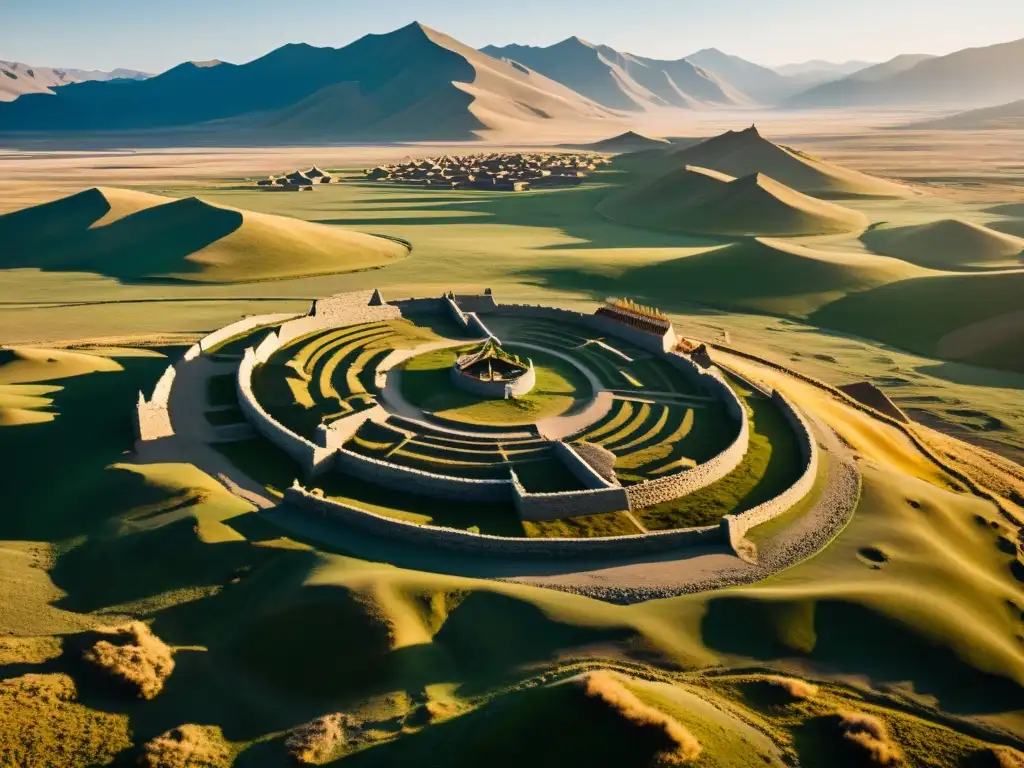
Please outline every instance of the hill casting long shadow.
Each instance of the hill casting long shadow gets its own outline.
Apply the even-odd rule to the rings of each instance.
[[[217,205],[192,197],[178,200],[127,190],[93,188],[69,197],[0,216],[0,241],[6,245],[0,254],[0,268],[35,268],[47,271],[99,273],[125,282],[173,279],[198,282],[233,282],[347,272],[380,266],[408,254],[409,247],[400,241],[273,215],[254,213]]]

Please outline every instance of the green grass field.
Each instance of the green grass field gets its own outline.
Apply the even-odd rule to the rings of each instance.
[[[402,367],[401,380],[402,394],[412,404],[446,419],[472,424],[520,426],[533,423],[544,418],[566,414],[580,407],[593,396],[589,382],[576,368],[557,357],[524,349],[518,351],[513,343],[505,346],[508,351],[533,360],[537,381],[532,391],[525,396],[507,400],[486,400],[458,388],[450,381],[451,369],[457,356],[473,348],[445,349],[425,353],[411,359]]]
[[[195,337],[247,314],[306,310],[314,296],[381,285],[386,297],[493,288],[499,299],[592,308],[607,296],[627,294],[670,311],[683,334],[742,347],[836,383],[871,379],[912,415],[1005,453],[1024,456],[1019,340],[1012,324],[1017,273],[926,276],[844,237],[768,248],[631,229],[606,220],[593,210],[610,189],[601,185],[517,195],[417,190],[356,183],[299,195],[262,195],[233,181],[166,183],[149,191],[404,238],[414,243],[413,253],[378,270],[248,284],[122,283],[123,268],[85,272],[24,268],[5,270],[0,285],[0,335],[7,343],[91,340],[95,346],[7,356],[0,363],[0,452],[5,477],[0,540],[0,764],[35,766],[135,765],[146,743],[183,724],[198,723],[223,736],[229,755],[219,762],[247,768],[287,765],[291,730],[326,714],[344,713],[345,737],[327,760],[355,765],[426,764],[540,766],[649,765],[678,747],[680,727],[702,746],[694,766],[864,765],[864,754],[842,730],[843,712],[867,714],[905,766],[1017,765],[1024,742],[1023,573],[1016,524],[985,502],[913,471],[924,460],[892,431],[809,398],[806,407],[854,441],[865,481],[857,512],[844,532],[817,556],[757,584],[623,606],[509,580],[546,572],[449,551],[419,551],[348,532],[332,536],[321,520],[281,521],[282,511],[261,512],[189,463],[133,463],[132,407]],[[315,482],[326,494],[392,517],[511,536],[600,535],[633,532],[621,514],[523,526],[505,505],[435,503],[326,474]],[[755,432],[748,462],[688,505],[637,515],[650,527],[704,521],[775,495],[795,472],[781,420],[768,402],[750,396]],[[82,663],[100,626],[140,619],[174,649],[175,668],[155,700],[137,699]],[[1006,227],[1019,219],[973,203],[923,196],[905,201],[859,200],[842,203],[891,228],[953,217]],[[356,386],[344,376],[325,375],[330,348],[302,375],[278,365],[283,378],[303,379],[313,405],[288,416],[283,398],[296,392],[280,382],[280,416],[308,429]],[[231,462],[279,493],[298,475],[291,461],[254,440],[215,446]],[[584,352],[601,380],[638,392],[605,349]],[[600,668],[617,680],[615,701],[583,694],[576,677]],[[217,376],[209,388],[210,408],[234,405],[232,380]],[[764,675],[806,678],[815,690],[802,698]],[[625,372],[648,390],[661,376],[638,361]],[[650,407],[642,421],[625,445],[658,426],[661,417]],[[803,512],[798,510],[753,537],[776,535]],[[532,481],[539,489],[558,479],[542,466]],[[995,318],[976,338],[950,335]],[[693,406],[694,422],[682,445],[701,430],[701,410]],[[339,358],[335,373],[360,356],[354,348]]]

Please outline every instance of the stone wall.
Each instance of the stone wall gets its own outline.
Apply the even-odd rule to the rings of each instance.
[[[734,470],[743,461],[749,446],[749,420],[741,403],[740,408],[743,415],[739,423],[739,434],[727,448],[710,460],[690,469],[660,478],[629,486],[626,490],[629,500],[629,509],[635,510],[685,496],[718,481]]]
[[[618,487],[618,483],[606,477],[592,466],[578,451],[576,446],[572,446],[562,441],[556,441],[553,445],[554,453],[582,484],[587,489],[597,489],[613,487]],[[614,458],[614,454],[596,445],[590,445],[586,447],[604,451]]]
[[[239,405],[247,420],[256,431],[290,456],[300,465],[308,477],[328,468],[330,458],[336,449],[317,446],[311,442],[290,431],[270,416],[257,401],[252,390],[252,375],[258,361],[254,350],[250,347],[245,352],[237,372],[236,385]]]
[[[345,415],[327,424],[322,424],[317,428],[314,443],[319,447],[336,449],[341,447],[346,441],[352,437],[365,422],[371,420],[382,424],[389,416],[388,412],[378,404],[374,406]]]
[[[488,381],[463,374],[455,365],[452,366],[450,379],[454,385],[479,397],[496,400],[506,399],[508,395],[514,397],[522,397],[529,393],[536,384],[536,373],[531,360],[528,370],[513,380],[504,380]]]
[[[674,330],[670,329],[662,335],[647,333],[598,315],[588,315],[576,311],[538,305],[508,304],[497,304],[496,312],[524,316],[571,322],[585,325],[600,333],[614,336],[629,342],[642,349],[658,353],[667,352],[675,347],[677,340]]]
[[[445,298],[407,298],[388,302],[393,306],[399,309],[403,316],[430,315],[436,315],[446,311]]]
[[[618,484],[614,466],[617,458],[613,452],[596,443],[584,442],[577,442],[570,446],[574,454],[587,464],[595,472],[611,484]]]
[[[201,351],[205,352],[229,340],[259,328],[280,323],[300,316],[294,313],[281,313],[279,314],[256,315],[247,317],[216,330],[201,339],[198,344]],[[186,360],[191,359],[187,355]]]
[[[352,452],[342,447],[335,453],[334,468],[341,472],[384,487],[435,498],[468,501],[510,501],[513,496],[511,479],[470,479],[432,473],[383,461]]]
[[[139,392],[135,418],[136,435],[139,440],[146,441],[155,440],[174,435],[169,413],[169,403],[171,391],[176,373],[175,365],[169,365],[156,383],[152,397],[147,401],[143,393]]]
[[[492,338],[500,345],[500,341],[480,319],[475,312],[467,312],[462,309],[459,303],[450,296],[445,296],[443,302],[453,320],[464,329],[467,335],[485,339]],[[493,298],[489,303],[493,306]]]
[[[722,521],[723,532],[735,548],[741,538],[752,528],[770,520],[788,511],[809,493],[815,484],[820,460],[820,451],[808,421],[794,404],[777,390],[772,395],[772,400],[784,415],[796,434],[800,448],[803,470],[799,479],[781,494],[751,509],[737,515],[726,515]]]
[[[450,551],[521,558],[559,558],[632,557],[687,547],[720,545],[724,543],[721,527],[714,526],[627,536],[596,538],[520,538],[495,536],[444,527],[426,526],[380,515],[339,502],[316,496],[298,486],[285,491],[284,503],[296,510],[336,520],[359,531],[421,546],[428,546]]]
[[[496,311],[497,305],[492,294],[469,294],[467,295],[455,295],[455,299],[459,306],[467,313],[486,313]]]

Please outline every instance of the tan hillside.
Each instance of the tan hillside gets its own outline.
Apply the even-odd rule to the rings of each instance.
[[[919,225],[876,229],[865,233],[861,238],[867,246],[878,253],[903,259],[916,264],[939,269],[976,268],[994,268],[1021,266],[1024,255],[1024,239],[1001,233],[980,225],[957,219],[946,219]]]
[[[616,136],[589,144],[580,145],[571,145],[592,151],[612,153],[630,153],[648,150],[664,150],[671,147],[671,142],[665,139],[652,137],[633,131],[628,131]]]
[[[1012,130],[1024,127],[1024,98],[1010,103],[960,112],[940,118],[913,123],[905,126],[910,129],[933,130],[984,130],[1003,129]]]
[[[62,199],[0,216],[0,239],[7,244],[0,257],[0,268],[36,268],[48,271],[93,272],[127,280],[167,278],[201,282],[232,282],[346,272],[381,266],[406,255],[409,249],[399,242],[336,227],[216,205],[193,197],[179,200],[112,188],[94,188]]]
[[[618,51],[606,45],[595,44],[577,37],[571,37],[548,47],[538,47],[525,45],[487,46],[481,52],[495,58],[505,60],[541,73],[598,103],[613,109],[633,112],[654,111],[666,108],[700,109],[712,106],[750,105],[752,100],[708,69],[685,58],[677,60],[656,60]]]
[[[629,189],[603,202],[599,208],[601,213],[618,221],[661,230],[729,236],[789,236],[839,233],[860,230],[868,224],[861,213],[798,192],[760,173],[737,179],[712,170],[688,166]]]
[[[709,168],[738,177],[759,173],[764,174],[798,191],[820,197],[904,197],[911,191],[903,185],[836,165],[793,149],[778,145],[764,138],[755,126],[742,131],[730,131],[673,153],[669,161],[673,166],[692,165]]]
[[[37,93],[53,94],[52,88],[83,81],[105,81],[118,78],[136,79],[144,79],[150,75],[132,70],[118,69],[110,72],[34,66],[20,62],[6,61],[0,60],[0,102],[12,101],[23,95]]]

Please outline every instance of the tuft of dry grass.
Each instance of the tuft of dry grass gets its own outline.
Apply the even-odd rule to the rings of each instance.
[[[603,671],[596,671],[583,676],[580,681],[587,696],[599,700],[640,729],[660,732],[671,745],[657,755],[654,764],[658,766],[668,766],[688,764],[697,760],[703,751],[701,745],[689,730],[675,719],[655,708],[644,703],[611,674]]]
[[[852,711],[841,711],[838,713],[843,738],[860,749],[871,764],[885,766],[898,765],[902,760],[902,752],[897,744],[892,741],[886,725],[880,718],[867,713]]]
[[[146,768],[227,768],[233,761],[233,751],[221,734],[220,729],[216,727],[185,724],[172,729],[153,739],[144,745],[139,761]]]
[[[979,765],[991,766],[991,768],[1024,768],[1024,753],[1010,747],[1004,746],[993,746],[984,750],[981,754],[982,759],[978,761]]]
[[[815,698],[818,693],[818,686],[800,679],[780,676],[766,676],[764,681],[768,684],[786,693],[795,700],[806,700]]]
[[[173,650],[153,633],[147,625],[141,622],[132,622],[123,626],[104,628],[98,631],[110,636],[111,640],[100,640],[84,652],[83,658],[107,674],[119,680],[133,689],[140,698],[153,699],[162,689],[165,681],[174,669]]]
[[[335,756],[338,751],[348,740],[348,734],[351,729],[358,726],[358,721],[348,715],[341,713],[332,713],[324,715],[297,727],[291,731],[285,742],[289,755],[299,763],[311,765],[321,764]]]
[[[85,768],[89,766],[110,764],[118,753],[131,746],[128,718],[123,715],[110,714],[89,709],[77,701],[77,689],[71,678],[63,674],[27,674],[20,677],[0,681],[0,766],[60,766],[64,768]]]

